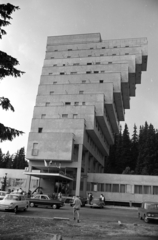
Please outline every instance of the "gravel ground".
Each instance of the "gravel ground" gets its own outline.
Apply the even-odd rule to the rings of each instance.
[[[96,239],[104,240],[102,239],[111,240],[158,240],[158,229],[157,224],[145,224],[147,225],[139,224],[122,224],[107,222],[83,221],[79,223],[74,222],[72,219],[68,220],[56,220],[45,218],[38,218],[26,217],[12,214],[8,213],[4,213],[0,219],[0,240],[53,240],[55,239],[54,235],[62,236],[62,240],[73,240],[71,239],[80,240],[98,240]]]

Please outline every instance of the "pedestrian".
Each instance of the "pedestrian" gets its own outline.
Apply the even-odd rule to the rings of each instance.
[[[62,193],[60,191],[58,194],[58,200],[61,201],[62,199]]]
[[[79,213],[82,203],[78,196],[74,196],[73,203],[73,216],[75,221],[77,219],[78,224],[79,223],[80,215],[80,213]]]
[[[92,193],[90,193],[89,200],[89,204],[92,204],[93,197]]]

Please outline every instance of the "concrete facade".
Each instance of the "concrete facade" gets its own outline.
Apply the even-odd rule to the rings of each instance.
[[[114,40],[102,41],[100,33],[84,34],[64,36],[48,37],[47,42],[46,53],[36,100],[28,142],[27,153],[27,158],[29,161],[29,171],[30,177],[33,169],[38,169],[47,175],[47,172],[52,173],[59,171],[65,172],[74,179],[74,183],[69,183],[71,187],[75,183],[75,194],[79,195],[82,184],[84,190],[83,194],[86,195],[87,179],[87,173],[103,173],[104,169],[104,159],[109,153],[109,148],[114,142],[114,134],[119,132],[119,121],[124,121],[125,109],[130,109],[130,98],[136,96],[136,84],[141,84],[141,72],[146,71],[147,65],[147,38]],[[52,177],[51,191],[54,191],[54,186],[59,179]]]

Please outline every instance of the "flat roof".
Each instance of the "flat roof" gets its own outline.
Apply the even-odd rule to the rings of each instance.
[[[25,175],[33,176],[39,178],[50,177],[48,178],[53,177],[60,178],[69,180],[73,181],[73,178],[71,178],[65,175],[58,173],[45,173],[41,172],[43,173],[31,172],[24,172]]]

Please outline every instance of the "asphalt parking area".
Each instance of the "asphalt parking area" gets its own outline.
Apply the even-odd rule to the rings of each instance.
[[[89,217],[92,212],[87,209],[81,210],[81,216],[83,210],[86,217],[82,218],[81,222],[77,223],[72,220],[71,208],[62,209],[58,210],[52,210],[52,212],[48,209],[36,208],[32,208],[26,213],[19,213],[16,215],[10,212],[0,212],[0,239],[3,240],[54,240],[54,234],[61,236],[63,240],[75,239],[76,240],[94,240],[98,239],[115,240],[158,240],[158,223],[144,224],[144,222],[138,220],[133,222],[121,221],[120,225],[116,220],[115,214],[116,210],[108,211],[114,216],[109,221],[107,215],[105,219],[96,217],[96,219]],[[99,216],[104,213],[96,209],[93,213]],[[45,212],[53,215],[51,217],[43,214]],[[117,212],[119,215],[122,211],[121,210]],[[62,214],[65,220],[61,220],[62,218]],[[128,214],[136,214],[131,212]],[[105,211],[106,215],[109,213]],[[57,219],[54,218],[56,215]],[[68,216],[66,220],[66,216]]]

